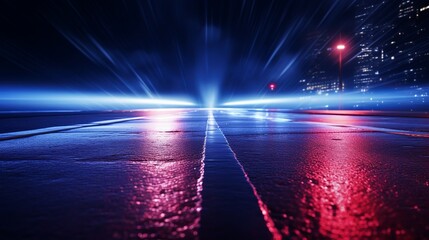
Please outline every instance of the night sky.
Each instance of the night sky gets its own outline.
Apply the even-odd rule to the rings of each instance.
[[[237,95],[263,94],[269,82],[277,82],[280,92],[288,93],[296,90],[298,81],[304,71],[301,63],[310,50],[306,38],[313,32],[322,32],[331,36],[333,46],[340,38],[351,39],[353,32],[353,1],[203,1],[63,1],[12,1],[2,1],[0,9],[0,57],[0,76],[1,86],[56,89],[90,92],[103,92],[145,97],[176,94],[187,95],[200,99],[209,91],[218,96],[229,98]],[[352,77],[345,63],[345,78]],[[337,64],[333,58],[332,64]]]

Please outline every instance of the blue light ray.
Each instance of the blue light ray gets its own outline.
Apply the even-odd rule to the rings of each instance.
[[[381,109],[386,109],[409,110],[419,109],[423,110],[427,109],[427,105],[428,93],[427,89],[422,89],[421,91],[413,93],[408,90],[395,90],[393,94],[389,91],[369,94],[363,94],[359,92],[352,93],[336,94],[315,95],[309,96],[285,95],[276,97],[266,98],[259,97],[239,99],[231,101],[225,102],[221,105],[224,107],[268,107],[296,109]]]
[[[0,92],[0,110],[29,109],[40,109],[44,110],[48,109],[57,110],[67,110],[71,109],[88,110],[105,110],[149,108],[180,107],[188,107],[197,106],[194,102],[182,97],[159,98],[151,98],[128,96],[124,95],[85,93],[61,92],[53,90],[15,89],[7,89],[3,88]]]

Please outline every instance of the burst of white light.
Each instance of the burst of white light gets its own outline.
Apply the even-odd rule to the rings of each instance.
[[[345,45],[341,44],[339,44],[338,46],[337,44],[337,49],[340,50],[341,50],[345,49]]]
[[[0,103],[0,108],[4,105],[15,106],[25,106],[29,108],[36,107],[50,109],[54,108],[55,109],[97,109],[132,109],[142,107],[157,107],[180,106],[195,106],[195,103],[183,99],[169,98],[147,98],[101,94],[85,93],[55,92],[57,91],[19,90],[11,89],[11,91],[0,91]]]
[[[184,106],[194,106],[195,104],[191,102],[179,100],[171,99],[161,99],[151,98],[121,97],[99,97],[92,100],[96,102],[98,101],[101,103],[114,103],[123,104],[144,105],[165,105]]]

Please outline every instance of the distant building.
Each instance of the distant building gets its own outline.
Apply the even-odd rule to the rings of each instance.
[[[416,24],[417,36],[415,40],[416,45],[414,49],[415,55],[416,77],[416,83],[419,88],[425,85],[429,85],[429,1],[417,1],[416,6]]]
[[[307,39],[310,51],[305,60],[304,66],[306,70],[303,77],[300,81],[301,91],[310,94],[323,94],[336,91],[338,90],[338,71],[335,60],[329,61],[332,56],[332,46],[331,48],[332,41],[326,34],[322,34],[318,32],[315,32],[308,35]]]
[[[361,0],[356,4],[355,23],[355,41],[358,45],[358,52],[356,56],[355,69],[355,73],[353,79],[353,89],[363,92],[366,92],[379,86],[383,85],[383,78],[380,74],[381,63],[383,56],[383,35],[388,35],[387,33],[390,29],[391,26],[386,19],[380,19],[379,13],[386,10],[386,1],[369,1]]]
[[[429,84],[429,0],[356,0],[354,20],[355,24],[353,44],[355,54],[353,60],[354,70],[352,83],[346,82],[345,91],[372,92],[388,88],[409,89],[411,94],[418,96],[427,96],[427,91]],[[312,94],[316,93],[321,94],[339,91],[338,72],[338,61],[332,48],[333,42],[327,33],[315,32],[308,35],[307,40],[308,51],[304,63],[305,69],[304,76],[299,80],[301,92]]]
[[[397,88],[403,88],[418,89],[428,83],[429,77],[428,70],[429,66],[429,1],[417,0],[408,0],[370,1],[360,0],[356,7],[356,13],[355,17],[356,23],[355,36],[359,46],[359,51],[355,63],[356,69],[354,77],[354,88],[363,92],[375,90],[380,86],[387,86]]]
[[[416,58],[419,53],[417,48],[417,35],[418,31],[417,24],[417,10],[415,5],[415,1],[409,0],[403,0],[398,2],[398,14],[395,23],[395,33],[392,38],[391,64],[393,67],[393,71],[390,78],[395,79],[396,86],[399,87],[408,86],[414,88],[418,87],[418,71],[416,64]]]

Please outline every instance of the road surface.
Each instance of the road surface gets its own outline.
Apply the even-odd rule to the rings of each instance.
[[[330,238],[334,239],[365,238],[429,239],[429,119],[380,116],[362,116],[289,113],[277,110],[224,109],[177,109],[122,112],[48,113],[2,114],[0,121],[0,190],[0,239],[247,239]]]

